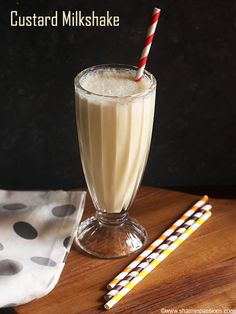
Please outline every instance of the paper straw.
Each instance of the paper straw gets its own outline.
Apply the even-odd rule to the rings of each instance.
[[[116,285],[119,282],[129,273],[141,262],[150,254],[164,241],[179,227],[202,206],[205,205],[208,200],[209,199],[207,195],[205,195],[198,201],[188,210],[175,222],[173,223],[171,227],[167,229],[164,233],[161,234],[159,238],[149,245],[146,250],[145,250],[133,261],[120,273],[107,285],[108,290],[109,289],[113,289]]]
[[[138,68],[136,74],[135,80],[137,81],[141,80],[143,75],[146,64],[151,46],[158,21],[160,14],[160,12],[161,10],[157,8],[154,8],[152,17],[150,25],[148,29],[144,45],[139,62]]]
[[[211,213],[212,212],[208,211],[191,226],[179,237],[165,250],[154,260],[140,273],[130,282],[118,293],[104,305],[105,309],[109,310],[130,291],[141,281],[154,269],[164,260],[177,248],[192,234],[211,216]]]
[[[121,281],[110,291],[104,296],[104,299],[108,301],[111,298],[115,295],[125,286],[135,277],[159,255],[169,246],[182,234],[192,225],[194,224],[196,220],[202,216],[205,212],[209,211],[212,207],[212,206],[208,204],[202,207],[189,219],[166,240],[149,255],[131,272]]]
[[[212,208],[213,207],[209,204],[202,207],[189,219],[179,228],[169,237],[157,248],[149,255],[130,273],[121,281],[110,291],[103,297],[107,301],[113,297],[115,295],[124,287],[135,277],[144,269],[166,249],[179,237],[191,226],[195,223],[195,221]]]

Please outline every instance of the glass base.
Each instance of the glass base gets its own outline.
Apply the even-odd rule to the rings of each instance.
[[[101,213],[96,213],[96,217],[91,217],[81,223],[78,229],[75,239],[80,248],[90,254],[102,258],[117,258],[126,256],[138,250],[146,243],[147,237],[147,232],[135,219],[128,217],[127,211],[124,213],[115,214]]]

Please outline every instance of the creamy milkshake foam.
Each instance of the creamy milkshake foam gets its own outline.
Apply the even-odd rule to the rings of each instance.
[[[111,68],[100,68],[76,79],[76,85],[81,87],[76,89],[76,110],[79,144],[82,163],[88,187],[96,207],[103,211],[110,213],[118,213],[127,208],[133,199],[138,188],[146,162],[150,145],[152,131],[155,101],[155,85],[146,74],[140,82],[134,82],[135,70],[122,69],[118,71]],[[154,85],[153,89],[150,85]]]

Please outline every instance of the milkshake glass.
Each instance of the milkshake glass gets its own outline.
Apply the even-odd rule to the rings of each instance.
[[[125,65],[114,65],[99,65],[86,69],[78,74],[75,79],[75,91],[76,117],[81,160],[86,181],[96,212],[94,216],[82,222],[78,230],[76,238],[77,242],[82,249],[93,255],[104,258],[114,258],[128,255],[142,247],[147,238],[146,230],[134,219],[129,217],[128,210],[135,196],[143,174],[149,152],[153,123],[155,103],[156,81],[153,75],[146,71],[141,81],[134,82],[136,67]]]

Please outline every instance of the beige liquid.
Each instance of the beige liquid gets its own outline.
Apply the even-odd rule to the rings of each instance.
[[[82,91],[76,88],[76,111],[79,143],[82,163],[88,187],[92,196],[95,206],[100,209],[109,213],[118,213],[127,208],[135,195],[141,179],[148,155],[150,144],[152,131],[155,101],[155,88],[150,92],[138,97],[103,97],[81,92]],[[133,77],[134,73],[123,71],[112,71],[104,70],[89,74],[85,78],[80,80],[80,85],[86,90],[100,95],[119,96],[126,96],[144,92],[148,90],[151,84],[149,78],[144,78],[138,83],[134,81]]]

